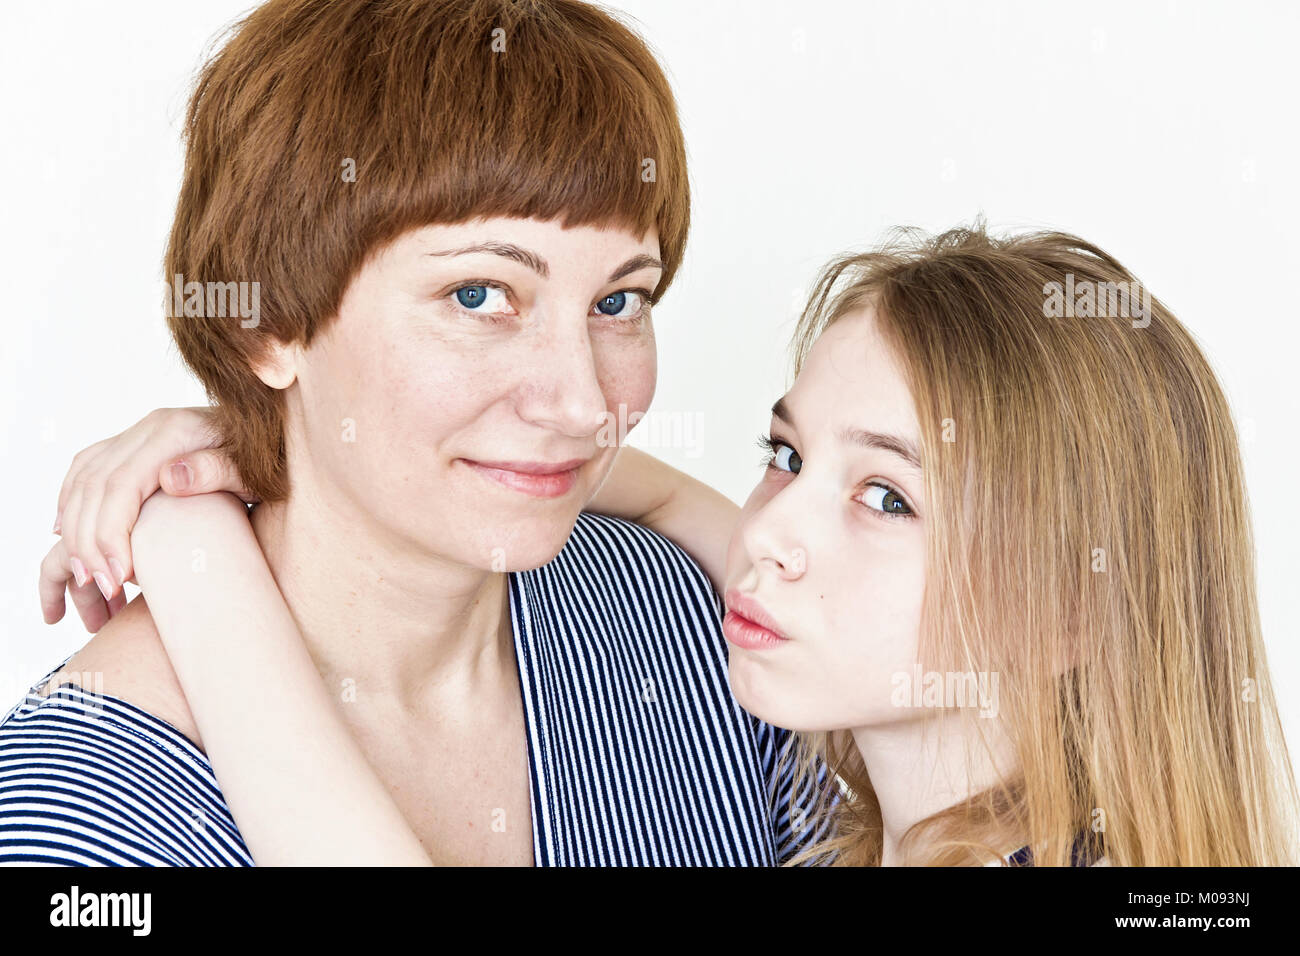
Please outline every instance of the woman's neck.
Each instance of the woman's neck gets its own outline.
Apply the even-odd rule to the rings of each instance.
[[[879,802],[883,827],[882,866],[903,864],[902,840],[910,828],[921,820],[968,799],[1012,773],[1015,765],[1014,749],[996,718],[981,719],[984,742],[976,736],[965,714],[951,712],[940,715],[854,729],[852,733]]]
[[[409,709],[429,705],[431,697],[465,696],[485,682],[499,681],[504,670],[515,666],[509,615],[506,575],[455,564],[421,550],[412,542],[381,527],[340,495],[321,493],[305,481],[295,481],[295,492],[288,500],[254,507],[251,516],[254,532],[322,677],[331,688],[351,687],[371,701],[383,699]]]

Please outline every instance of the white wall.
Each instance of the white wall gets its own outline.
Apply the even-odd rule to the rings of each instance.
[[[1300,590],[1292,581],[1300,527],[1294,359],[1300,342],[1292,284],[1300,247],[1295,97],[1300,81],[1294,50],[1300,11],[1284,3],[1061,4],[936,2],[631,0],[616,5],[636,18],[666,63],[681,103],[692,165],[695,225],[685,268],[657,313],[661,372],[655,411],[703,426],[695,445],[655,451],[742,501],[758,472],[755,438],[767,423],[766,409],[786,385],[786,343],[802,292],[820,264],[838,250],[869,245],[895,223],[942,229],[984,212],[994,227],[1054,227],[1080,233],[1134,269],[1195,333],[1215,365],[1242,424],[1260,562],[1260,590],[1266,635],[1293,748],[1300,746]],[[26,683],[86,640],[73,614],[54,629],[41,624],[35,586],[38,562],[49,544],[58,483],[77,449],[121,429],[155,406],[200,403],[203,394],[181,368],[158,314],[155,282],[179,178],[178,126],[190,76],[209,40],[248,5],[240,1],[108,3],[14,4],[0,39],[0,149],[4,210],[0,257],[6,295],[0,348],[0,480],[9,510],[0,570],[0,713]]]

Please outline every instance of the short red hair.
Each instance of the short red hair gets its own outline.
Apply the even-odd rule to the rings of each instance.
[[[185,172],[165,261],[167,281],[259,282],[259,317],[255,328],[225,317],[169,316],[169,325],[184,359],[208,389],[227,446],[250,491],[269,501],[287,495],[282,392],[265,386],[251,369],[269,339],[308,344],[336,313],[347,285],[373,251],[411,228],[493,215],[561,220],[565,225],[613,224],[642,235],[655,225],[665,268],[655,298],[665,292],[681,262],[689,226],[689,192],[683,137],[671,89],[653,54],[633,30],[597,6],[569,0],[272,0],[241,21],[201,71],[187,111]],[[356,166],[354,182],[343,175],[349,160]]]

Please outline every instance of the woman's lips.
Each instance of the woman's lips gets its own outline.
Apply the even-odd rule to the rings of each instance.
[[[757,601],[732,588],[726,595],[727,612],[721,625],[726,639],[738,647],[755,650],[773,648],[787,643],[789,639],[779,629],[777,624]]]
[[[555,498],[567,494],[575,485],[578,472],[588,459],[575,459],[558,463],[482,461],[460,459],[473,470],[507,488],[532,497],[543,498]]]

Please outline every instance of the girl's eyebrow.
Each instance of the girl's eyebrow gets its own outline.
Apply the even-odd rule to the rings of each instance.
[[[896,435],[848,427],[843,427],[835,434],[844,443],[885,451],[893,454],[918,471],[922,470],[919,456],[914,443]],[[793,418],[783,397],[772,406],[772,415],[788,425],[795,427]]]
[[[433,256],[456,256],[479,253],[486,253],[500,256],[522,264],[544,278],[549,277],[549,266],[541,256],[534,252],[511,243],[488,241],[449,250],[434,251],[426,254]],[[614,270],[606,281],[613,282],[646,267],[658,268],[661,272],[665,269],[661,260],[648,254],[640,254],[631,258]]]
[[[837,434],[841,441],[863,447],[878,449],[894,454],[915,470],[920,471],[921,467],[919,456],[913,444],[905,439],[890,434],[846,427],[841,429]]]

